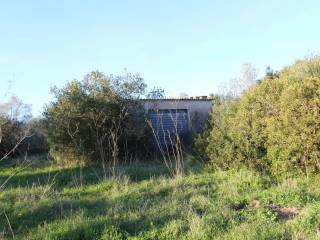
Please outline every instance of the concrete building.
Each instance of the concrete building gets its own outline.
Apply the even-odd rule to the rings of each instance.
[[[148,116],[149,124],[152,128],[153,136],[153,145],[159,147],[169,146],[175,143],[177,137],[182,140],[183,145],[188,145],[193,134],[198,133],[203,129],[208,119],[212,106],[212,101],[206,97],[194,97],[196,98],[172,99],[144,99],[144,108]]]

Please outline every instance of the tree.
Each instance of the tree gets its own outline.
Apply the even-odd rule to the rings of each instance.
[[[163,89],[159,87],[154,87],[146,94],[146,98],[149,99],[164,99],[165,97],[165,93],[164,89]]]
[[[220,88],[220,94],[225,97],[235,99],[241,96],[241,94],[256,83],[257,77],[257,71],[255,67],[252,64],[248,63],[244,63],[241,68],[241,72],[240,77],[235,78],[231,79],[227,85]]]
[[[29,135],[28,121],[31,119],[31,115],[30,106],[25,104],[19,99],[15,96],[12,96],[8,101],[0,105],[0,159],[6,158],[12,156],[23,153],[27,149],[23,148],[23,144]]]
[[[311,171],[320,172],[320,134],[320,57],[312,57],[297,62],[293,65],[285,68],[277,74],[267,72],[266,77],[250,87],[237,98],[224,99],[224,104],[216,104],[213,109],[212,120],[212,128],[208,142],[207,153],[216,168],[227,168],[233,166],[246,165],[260,171],[272,173],[276,175],[289,171],[301,171],[306,175]]]
[[[320,76],[320,57],[313,57],[298,62],[291,67],[287,68],[280,74],[279,81],[284,86],[280,95],[278,103],[278,113],[273,115],[267,129],[269,134],[268,143],[269,147],[268,152],[268,156],[273,162],[273,171],[278,173],[292,169],[299,169],[307,176],[309,171],[319,172],[320,168]]]
[[[127,73],[121,76],[107,76],[98,70],[86,75],[83,80],[73,80],[61,89],[53,88],[52,92],[55,96],[55,100],[47,106],[44,114],[48,132],[48,140],[51,154],[56,160],[65,161],[84,159],[86,161],[90,161],[106,163],[114,163],[120,159],[131,157],[136,154],[140,154],[138,150],[143,148],[144,134],[144,114],[142,106],[138,100],[144,92],[145,84],[143,80],[140,76]]]

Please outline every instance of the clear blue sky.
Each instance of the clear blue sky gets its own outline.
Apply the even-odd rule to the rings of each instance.
[[[193,95],[202,95],[217,92],[218,86],[232,78],[238,76],[243,63],[250,62],[263,74],[267,64],[277,70],[312,52],[318,53],[320,48],[320,0],[267,0],[211,0],[206,1],[166,0],[157,1],[149,0],[114,1],[102,0],[83,1],[75,0],[28,0],[5,0],[0,2],[0,94],[4,93],[8,80],[13,80],[12,92],[19,96],[25,102],[33,105],[33,112],[37,115],[41,111],[43,104],[50,100],[49,88],[54,85],[61,86],[73,78],[80,78],[91,70],[98,69],[106,73],[120,73],[125,67],[131,72],[140,72],[149,86],[162,86],[169,96],[178,95],[181,91]]]

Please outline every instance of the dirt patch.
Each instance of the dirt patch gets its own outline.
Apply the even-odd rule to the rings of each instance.
[[[260,208],[261,206],[261,204],[259,200],[252,200],[254,201],[250,202],[249,206],[252,208]]]
[[[302,214],[303,210],[303,209],[295,207],[281,207],[275,204],[270,204],[272,205],[268,205],[270,206],[268,207],[276,213],[279,220],[290,220],[297,216]]]
[[[303,213],[303,209],[302,208],[292,207],[281,207],[278,205],[273,203],[273,204],[268,205],[267,208],[271,209],[272,211],[276,213],[277,217],[279,220],[283,220],[285,221],[290,220],[297,216],[302,214]],[[258,209],[259,208],[264,207],[259,200],[252,200],[249,205],[249,207]]]
[[[263,208],[267,208],[271,210],[275,213],[276,213],[277,219],[280,220],[287,221],[292,219],[297,216],[302,214],[303,213],[303,209],[302,208],[294,207],[282,207],[276,204],[265,205],[258,200],[254,198],[248,205],[244,202],[239,202],[241,203],[234,204],[230,207],[235,210],[238,211],[242,210],[248,206],[249,207],[255,209]]]

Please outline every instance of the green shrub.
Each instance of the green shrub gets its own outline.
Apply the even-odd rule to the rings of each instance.
[[[277,175],[285,172],[298,170],[306,174],[310,171],[319,171],[320,147],[320,57],[313,57],[296,63],[284,69],[277,75],[268,75],[247,90],[237,99],[225,100],[214,106],[212,117],[212,130],[207,138],[208,144],[206,152],[216,168],[228,168],[232,166],[246,165],[260,171],[272,173]]]
[[[74,80],[61,89],[55,88],[52,91],[56,99],[47,106],[44,114],[48,133],[48,141],[51,155],[58,161],[71,161],[74,159],[82,159],[86,161],[95,161],[106,162],[117,161],[124,158],[132,158],[144,151],[145,142],[145,126],[144,111],[138,99],[144,92],[146,86],[142,78],[138,75],[134,75],[127,73],[123,76],[116,77],[112,76],[107,77],[101,72],[96,71],[87,75],[82,81]]]
[[[29,106],[13,95],[8,101],[0,104],[0,159],[4,157],[20,157],[26,154],[44,154],[47,150],[47,145],[45,137],[45,132],[42,119],[31,118],[31,110]]]

